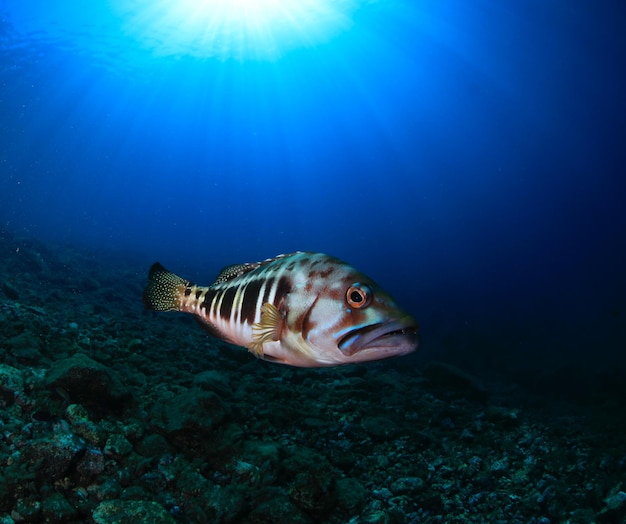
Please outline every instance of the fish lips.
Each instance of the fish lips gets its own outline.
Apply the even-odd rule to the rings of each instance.
[[[391,320],[373,324],[353,330],[339,340],[338,347],[344,355],[350,357],[366,350],[373,353],[385,353],[389,356],[401,355],[413,352],[419,344],[418,327],[411,317],[406,317],[400,320]]]

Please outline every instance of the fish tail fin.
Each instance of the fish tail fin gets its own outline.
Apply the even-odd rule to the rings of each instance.
[[[181,308],[181,299],[185,290],[191,283],[169,271],[159,263],[157,262],[150,267],[148,278],[149,281],[143,295],[143,301],[146,309],[157,311],[179,311]]]

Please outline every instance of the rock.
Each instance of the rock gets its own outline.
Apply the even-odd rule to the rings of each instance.
[[[212,520],[216,522],[225,523],[229,523],[237,521],[238,516],[245,510],[246,506],[244,496],[235,486],[223,487],[216,484],[209,492],[204,494],[203,506],[212,510]]]
[[[50,389],[60,388],[67,393],[72,401],[80,403],[93,410],[99,415],[112,411],[118,411],[123,408],[129,403],[131,396],[129,389],[125,386],[117,373],[113,370],[93,360],[81,353],[77,353],[71,357],[55,362],[48,372],[46,379],[46,386]]]
[[[257,468],[256,480],[266,485],[272,484],[276,481],[280,467],[280,459],[281,447],[277,443],[257,440],[243,442],[241,456],[240,460],[255,465]]]
[[[46,522],[66,522],[77,516],[77,511],[67,500],[61,493],[54,493],[43,501],[42,510],[43,515]]]
[[[26,331],[13,337],[6,341],[6,345],[8,346],[10,353],[14,355],[19,361],[30,363],[38,361],[41,357],[40,349],[42,344],[42,340],[29,331]]]
[[[217,394],[197,388],[186,390],[167,401],[154,407],[152,413],[152,419],[156,427],[169,439],[173,439],[181,445],[191,448],[209,445],[211,440],[215,435],[215,430],[225,418],[228,412],[227,406]]]
[[[78,421],[72,424],[72,428],[75,433],[83,438],[91,444],[98,447],[102,447],[106,441],[106,432],[99,427],[94,423],[88,420],[83,421]]]
[[[72,404],[67,407],[65,412],[67,419],[70,423],[73,431],[91,444],[100,448],[106,443],[106,432],[89,420],[87,411],[81,404]]]
[[[99,475],[104,471],[104,466],[105,466],[103,453],[98,449],[90,447],[79,461],[76,467],[76,470],[84,484]]]
[[[124,488],[120,495],[120,499],[127,500],[142,501],[149,497],[149,496],[143,486],[139,485],[131,485]]]
[[[5,281],[2,285],[2,291],[6,297],[12,300],[16,300],[19,299],[19,292],[10,284],[6,282]]]
[[[49,273],[48,267],[41,254],[36,248],[42,246],[22,246],[18,253],[16,261],[21,271],[28,272],[38,275],[43,275]]]
[[[33,466],[39,476],[55,480],[61,479],[73,469],[83,455],[85,448],[84,442],[71,433],[53,435],[55,436],[50,439],[42,439],[35,441],[23,450],[24,459]]]
[[[518,410],[510,409],[498,406],[489,406],[486,410],[485,415],[487,420],[496,424],[505,429],[511,429],[520,425],[521,423]]]
[[[119,458],[131,452],[133,448],[132,444],[122,435],[118,434],[113,434],[109,436],[109,437],[104,448],[104,453],[106,456],[110,456],[114,458]]]
[[[359,522],[363,524],[403,524],[408,521],[406,518],[398,508],[393,507],[383,510],[373,508],[363,513]]]
[[[336,487],[337,504],[352,514],[359,513],[363,507],[368,493],[367,491],[359,481],[353,478],[343,478],[336,481]]]
[[[489,394],[488,390],[480,383],[478,379],[467,373],[447,363],[434,361],[427,364],[423,371],[424,375],[427,379],[433,388],[443,393],[460,395],[469,399],[484,402],[488,400]]]
[[[156,434],[149,434],[138,443],[136,447],[136,452],[145,457],[159,457],[166,454],[171,453],[172,449],[169,443],[162,435]]]
[[[419,477],[402,477],[397,479],[391,484],[390,488],[391,492],[395,495],[411,494],[413,495],[422,490],[423,490],[425,484],[424,480]]]
[[[144,427],[140,422],[135,420],[129,419],[119,428],[124,437],[125,437],[132,442],[136,442],[142,438],[144,433]]]
[[[100,503],[93,513],[92,518],[96,524],[134,524],[141,522],[156,524],[174,524],[175,520],[162,506],[155,502],[150,501],[120,500],[111,500]]]
[[[23,391],[24,381],[21,371],[5,364],[0,364],[0,392],[8,393],[12,395]]]
[[[606,509],[613,510],[622,510],[626,509],[626,492],[622,491],[617,491],[617,492],[609,496],[605,499]]]
[[[89,485],[87,488],[88,495],[97,501],[110,500],[116,499],[121,495],[122,489],[120,483],[117,479],[105,477],[102,481]]]
[[[70,404],[66,409],[65,413],[68,421],[72,424],[89,420],[88,413],[84,407],[79,404]]]
[[[288,522],[292,524],[307,524],[312,522],[303,512],[288,499],[280,494],[276,493],[269,497],[265,497],[269,499],[257,506],[247,517],[247,522],[254,524],[271,524],[275,523]]]
[[[611,493],[604,499],[605,506],[598,515],[598,522],[603,523],[623,522],[626,517],[626,492],[614,488]]]
[[[18,499],[15,510],[20,517],[24,520],[28,522],[36,522],[40,517],[42,509],[41,501],[33,497],[23,498]]]
[[[295,504],[306,512],[323,513],[329,509],[334,503],[336,498],[335,487],[335,473],[324,457],[307,448],[296,448],[294,455],[283,462],[284,467],[293,472],[295,476],[288,490],[288,496]]]
[[[206,370],[195,375],[193,379],[193,385],[207,391],[212,391],[222,395],[230,394],[231,387],[224,374],[215,370]]]
[[[392,419],[384,417],[375,417],[368,417],[362,421],[361,428],[373,439],[382,442],[391,440],[398,435],[399,429],[397,423]]]
[[[390,524],[391,520],[389,516],[387,511],[377,510],[371,510],[366,512],[361,518],[361,522],[365,524]]]

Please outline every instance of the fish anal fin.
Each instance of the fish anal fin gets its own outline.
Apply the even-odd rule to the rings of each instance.
[[[263,343],[280,340],[281,331],[284,325],[284,317],[277,307],[270,303],[265,303],[261,308],[261,317],[260,322],[252,325],[252,341],[248,349],[256,356],[260,358],[263,357]]]
[[[232,344],[233,342],[219,329],[214,325],[208,322],[199,316],[195,316],[196,320],[199,325],[211,336],[215,338],[219,339]]]

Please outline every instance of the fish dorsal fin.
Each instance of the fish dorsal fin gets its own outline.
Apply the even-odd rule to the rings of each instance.
[[[237,264],[229,265],[223,268],[220,272],[215,281],[213,285],[218,284],[224,283],[229,281],[253,270],[259,267],[262,263],[244,263],[242,264]]]
[[[236,264],[225,266],[220,272],[213,285],[224,283],[243,275],[260,267],[268,264],[277,260],[289,257],[303,253],[298,251],[293,253],[285,254],[281,254],[271,258],[269,258],[260,262]]]

